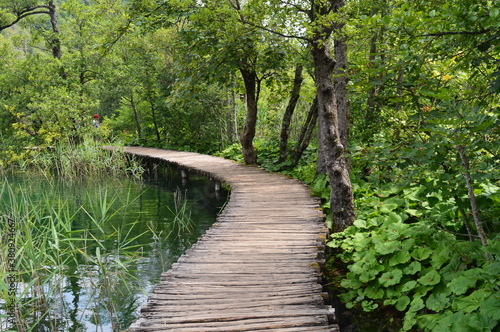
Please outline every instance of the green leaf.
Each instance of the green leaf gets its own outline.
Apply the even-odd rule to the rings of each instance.
[[[495,318],[491,316],[485,316],[480,313],[475,312],[471,314],[466,315],[466,321],[465,319],[467,331],[478,331],[485,332],[496,331],[497,324],[499,319],[498,313]],[[497,314],[499,309],[497,306]]]
[[[369,298],[374,299],[382,299],[384,295],[384,291],[383,289],[379,287],[378,283],[373,284],[375,285],[371,285],[367,287],[364,291],[365,295]]]
[[[411,257],[408,251],[401,251],[392,256],[389,260],[389,266],[396,266],[394,265],[402,264],[408,262],[411,258]]]
[[[418,297],[419,298],[414,298],[412,302],[411,303],[409,310],[411,312],[415,312],[425,307],[424,303],[422,299]]]
[[[440,274],[435,270],[432,270],[420,278],[418,280],[419,283],[423,285],[435,285],[440,282],[441,278]]]
[[[395,215],[400,219],[396,221],[393,221],[387,228],[387,233],[388,231],[387,237],[392,240],[393,240],[397,239],[401,237],[403,232],[410,227],[410,226],[401,222],[401,218],[400,216],[395,214],[396,213],[391,213],[391,215]]]
[[[364,251],[368,247],[371,242],[371,238],[368,233],[365,233],[359,232],[353,235],[353,247],[358,251]]]
[[[478,278],[471,275],[467,275],[463,274],[455,278],[447,285],[451,291],[457,295],[461,295],[467,292],[467,290],[475,286],[476,283]],[[476,270],[480,270],[478,269],[473,269]]]
[[[401,279],[403,274],[401,270],[399,269],[394,269],[392,270],[382,274],[380,278],[378,280],[381,285],[385,287],[388,287],[396,284],[400,282]]]
[[[479,290],[475,291],[467,297],[455,299],[452,305],[452,309],[456,311],[461,311],[469,313],[479,308],[486,297],[490,295],[492,291],[484,289]]]
[[[404,293],[409,291],[415,288],[417,284],[417,281],[413,280],[411,280],[405,283],[400,287],[400,291]]]
[[[420,261],[427,259],[432,254],[432,250],[428,248],[420,248],[412,251],[411,256],[417,260]]]
[[[412,261],[408,266],[403,269],[403,272],[406,274],[411,275],[415,274],[421,270],[421,263],[417,261]]]
[[[416,297],[421,297],[426,296],[429,291],[434,289],[434,286],[426,286],[422,285],[416,288],[415,287],[413,296]]]
[[[449,331],[466,332],[462,329],[466,328],[465,324],[460,326],[462,321],[464,317],[464,312],[452,313],[450,311],[446,311],[443,315],[438,315],[439,319],[436,321],[437,325],[431,330],[434,332],[451,332]]]
[[[345,288],[356,289],[360,288],[362,285],[362,284],[358,279],[354,273],[350,272],[348,274],[347,272],[346,279],[341,280],[341,286]]]
[[[500,320],[499,310],[500,306],[500,292],[498,291],[494,293],[489,297],[489,298],[482,303],[479,312],[481,316],[485,317],[489,317],[498,320]]]
[[[395,305],[395,308],[400,311],[404,311],[407,307],[410,302],[410,298],[408,296],[404,295],[405,296],[400,297],[397,301]]]
[[[416,321],[416,313],[414,312],[407,312],[404,317],[404,320],[403,327],[402,331],[407,331],[409,330],[415,325]]]
[[[489,13],[491,18],[495,19],[499,16],[500,12],[500,8],[492,8]]]
[[[444,264],[450,261],[450,254],[448,250],[437,250],[431,259],[431,263],[432,267],[438,269]]]
[[[358,219],[356,219],[353,224],[355,226],[361,229],[365,229],[368,228],[366,220]]]
[[[391,305],[395,305],[395,303],[399,300],[397,299],[387,299],[385,300],[384,300],[383,304],[385,305],[383,306]]]
[[[370,301],[365,300],[361,302],[362,307],[365,312],[370,312],[374,310],[378,307],[378,304],[371,301]]]
[[[434,311],[439,312],[443,310],[448,307],[449,307],[450,303],[450,299],[445,295],[441,293],[432,293],[427,300],[426,303],[427,308],[428,308]]]
[[[381,264],[373,266],[370,268],[369,268],[359,275],[359,281],[365,283],[372,280],[376,278],[376,277],[379,273],[380,272],[384,270],[384,268]]]
[[[392,253],[398,250],[399,248],[399,241],[388,241],[390,242],[386,242],[376,243],[374,248],[377,253],[384,255]]]
[[[96,254],[97,261],[100,262],[101,260],[101,256],[100,247],[97,247],[95,252]]]
[[[380,207],[380,212],[385,213],[389,213],[399,207],[397,206],[399,205],[392,203],[385,203],[381,206]]]

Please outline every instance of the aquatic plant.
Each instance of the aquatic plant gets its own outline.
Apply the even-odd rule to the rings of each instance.
[[[190,233],[193,231],[195,224],[191,217],[191,212],[188,207],[187,191],[183,193],[177,186],[173,196],[174,200],[174,207],[173,211],[169,206],[168,209],[172,215],[172,220],[171,225],[170,232],[167,237],[174,236],[172,235],[179,236],[182,234]]]
[[[116,332],[124,327],[117,307],[118,299],[127,297],[132,287],[137,287],[131,269],[142,256],[142,249],[135,240],[145,234],[132,235],[137,223],[124,224],[114,223],[113,219],[119,217],[118,211],[132,202],[130,196],[121,202],[116,195],[109,195],[105,190],[102,195],[88,196],[92,209],[82,205],[75,209],[68,198],[44,194],[36,201],[21,190],[10,186],[6,181],[0,188],[0,197],[8,197],[0,201],[0,268],[0,327],[1,331],[14,330],[19,332],[36,331],[66,331],[70,328],[75,329],[91,316],[96,326],[109,321]],[[64,297],[68,285],[75,282],[77,275],[86,291],[86,299],[83,308],[76,308]]]

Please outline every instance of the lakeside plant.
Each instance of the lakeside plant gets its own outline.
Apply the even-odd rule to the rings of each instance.
[[[15,271],[9,273],[4,263],[0,267],[0,314],[0,326],[2,330],[14,329],[19,332],[30,331],[66,331],[70,328],[77,330],[89,316],[96,326],[109,321],[115,332],[124,328],[118,303],[125,297],[130,297],[130,292],[136,285],[131,269],[142,256],[142,247],[136,244],[135,240],[145,234],[132,235],[137,223],[122,224],[114,219],[119,217],[118,212],[132,202],[130,197],[123,198],[103,192],[103,195],[88,195],[90,209],[82,205],[75,209],[68,199],[44,193],[40,199],[34,200],[23,191],[19,191],[4,183],[0,189],[0,197],[8,197],[0,202],[1,219],[0,230],[0,261],[7,262],[8,255],[6,231],[7,220],[11,220],[15,225]],[[68,284],[78,284],[85,289],[86,300],[82,301],[83,308],[76,308],[64,297]],[[14,301],[16,305],[15,316],[16,326],[6,326],[5,305]],[[14,299],[10,294],[6,276],[12,276],[16,279],[17,291]]]
[[[59,144],[51,148],[41,149],[32,151],[29,158],[22,160],[19,164],[21,171],[34,171],[42,173],[45,177],[49,178],[55,176],[69,180],[73,180],[85,178],[99,178],[104,175],[115,176],[128,176],[135,179],[140,179],[145,170],[138,160],[126,154],[121,149],[115,149],[111,151],[104,151],[99,143],[91,139],[87,139],[78,144],[64,143]]]
[[[167,237],[175,236],[177,237],[183,234],[190,233],[194,230],[195,224],[191,217],[191,212],[188,207],[187,192],[182,193],[182,191],[177,187],[174,193],[173,198],[174,199],[173,210],[168,206],[168,209],[172,215],[172,219],[170,228],[170,232]]]

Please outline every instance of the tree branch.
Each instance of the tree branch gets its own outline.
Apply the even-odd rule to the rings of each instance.
[[[308,42],[312,41],[310,39],[302,36],[294,35],[288,35],[274,30],[267,27],[256,24],[243,19],[244,18],[241,18],[237,20],[241,23],[246,24],[251,26],[271,33],[284,38],[296,39],[303,40],[307,42]]]
[[[45,14],[50,15],[50,11],[33,11],[37,9],[43,8],[47,9],[47,7],[45,6],[38,6],[27,10],[26,10],[22,12],[16,13],[17,16],[15,20],[10,23],[6,25],[0,26],[0,31],[4,30],[13,26],[23,19],[29,16],[34,15],[41,14]]]
[[[228,1],[235,10],[240,11],[241,9],[241,7],[239,1],[237,0],[233,3],[233,1],[229,0]]]
[[[310,10],[305,9],[298,5],[290,2],[288,1],[282,1],[281,3],[287,6],[290,6],[294,8],[299,12],[306,14],[309,16],[310,12]]]

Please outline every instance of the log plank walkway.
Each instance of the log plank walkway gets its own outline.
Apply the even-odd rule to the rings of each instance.
[[[217,221],[167,272],[163,273],[160,284],[155,287],[139,317],[129,328],[129,332],[150,331],[207,332],[214,331],[275,331],[280,332],[339,331],[338,326],[332,323],[333,309],[327,307],[324,302],[325,294],[320,283],[325,239],[327,231],[318,201],[310,195],[309,189],[298,181],[254,167],[246,166],[221,158],[194,153],[139,147],[126,147],[125,152],[139,156],[161,160],[225,183],[231,187],[230,199]]]

